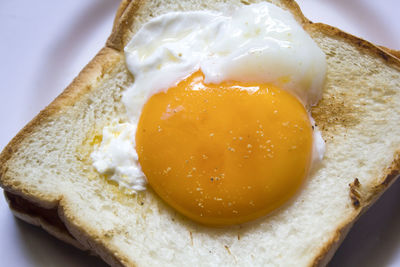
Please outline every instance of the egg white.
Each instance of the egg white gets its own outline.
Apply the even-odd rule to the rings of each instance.
[[[110,179],[118,182],[121,187],[128,188],[133,192],[144,190],[146,181],[143,173],[141,172],[135,147],[135,135],[142,108],[149,98],[156,93],[167,90],[200,69],[205,74],[205,83],[218,84],[225,81],[271,83],[294,94],[308,110],[321,99],[326,67],[325,55],[317,45],[296,21],[291,13],[266,2],[246,6],[223,13],[205,11],[169,13],[151,20],[140,29],[125,47],[126,65],[135,78],[133,85],[124,92],[122,100],[125,106],[129,121],[122,124],[116,123],[104,128],[102,141],[92,154],[93,166],[101,173],[109,174]],[[313,165],[322,159],[325,147],[320,132],[314,127],[313,146]]]

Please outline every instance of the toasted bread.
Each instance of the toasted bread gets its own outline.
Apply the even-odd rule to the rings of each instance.
[[[34,224],[40,225],[52,234],[82,249],[91,251],[111,265],[250,265],[326,265],[355,220],[373,203],[396,178],[399,170],[400,132],[398,125],[400,109],[396,104],[400,98],[400,63],[398,59],[372,44],[323,24],[312,23],[304,17],[295,2],[283,0],[274,3],[291,11],[327,55],[328,70],[323,99],[312,111],[326,141],[327,151],[322,166],[312,174],[297,197],[285,207],[272,215],[247,224],[218,229],[201,226],[181,216],[163,203],[150,189],[135,196],[126,195],[94,170],[89,156],[93,149],[93,139],[115,118],[124,118],[124,108],[120,101],[121,92],[132,84],[134,79],[125,67],[123,47],[141,25],[152,17],[171,11],[208,9],[219,10],[229,5],[243,5],[245,1],[214,2],[190,1],[177,3],[173,1],[125,1],[121,3],[113,31],[106,45],[63,93],[20,132],[3,151],[0,157],[0,180],[15,216]]]

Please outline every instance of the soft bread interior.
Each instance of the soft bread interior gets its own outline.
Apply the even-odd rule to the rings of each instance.
[[[400,107],[395,104],[400,102],[400,62],[375,46],[322,24],[308,24],[292,1],[275,1],[295,14],[327,56],[328,70],[323,99],[312,112],[326,142],[326,153],[322,165],[312,173],[299,194],[283,208],[271,215],[247,224],[221,228],[208,228],[189,221],[164,204],[150,189],[133,196],[123,194],[117,186],[98,174],[93,167],[89,156],[103,127],[113,122],[126,120],[124,108],[120,101],[122,91],[131,85],[134,79],[126,69],[121,47],[140,26],[150,18],[169,11],[206,9],[221,10],[230,5],[243,5],[246,1],[160,1],[142,2],[138,1],[128,6],[108,43],[109,48],[103,49],[64,93],[19,134],[1,154],[1,183],[6,190],[44,208],[55,210],[68,231],[85,249],[91,250],[111,265],[254,265],[299,266],[325,263],[358,215],[397,177],[400,146]]]

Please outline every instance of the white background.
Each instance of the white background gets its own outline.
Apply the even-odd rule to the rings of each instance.
[[[11,138],[35,115],[62,91],[104,44],[110,32],[114,15],[120,1],[115,0],[71,0],[67,1],[45,0],[1,0],[0,8],[0,151]],[[355,225],[329,266],[400,266],[400,179],[385,194]],[[299,3],[305,15],[315,22],[324,22],[371,41],[395,49],[400,49],[400,1],[396,0],[300,0]],[[0,266],[106,266],[103,262],[55,239],[40,229],[21,222],[13,217],[2,196],[0,198]]]

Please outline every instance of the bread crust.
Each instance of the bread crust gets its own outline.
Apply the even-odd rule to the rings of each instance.
[[[15,216],[27,222],[41,227],[48,232],[61,240],[66,242],[82,250],[89,250],[100,257],[106,262],[114,266],[124,266],[120,263],[122,259],[116,257],[117,252],[105,247],[101,243],[88,233],[90,229],[81,229],[71,222],[71,216],[65,215],[63,200],[62,196],[58,197],[44,195],[28,187],[17,187],[10,181],[13,177],[7,177],[7,162],[10,158],[20,147],[21,142],[51,117],[61,115],[65,109],[72,105],[83,96],[93,90],[93,84],[107,73],[111,71],[116,63],[120,61],[122,55],[118,52],[111,48],[105,47],[90,61],[73,81],[52,103],[43,110],[17,134],[5,148],[0,155],[0,178],[3,189],[4,189],[12,211]],[[39,210],[42,209],[55,210],[59,220],[64,224],[64,227],[58,227],[50,221],[45,219],[42,214],[38,213],[33,210],[18,209],[14,200],[9,197],[13,195],[22,198],[24,202],[37,206]]]
[[[21,188],[13,183],[10,177],[6,176],[7,169],[7,162],[15,152],[20,149],[21,142],[32,134],[36,129],[40,127],[51,118],[62,115],[65,110],[72,105],[86,94],[93,90],[93,85],[107,73],[111,71],[114,65],[121,59],[122,55],[118,52],[111,48],[103,47],[100,51],[84,68],[68,87],[49,105],[31,120],[9,143],[0,154],[0,178],[3,189],[14,194],[23,196],[28,200],[35,203],[44,208],[55,208],[58,204],[58,200],[50,196],[44,196],[37,191],[31,188]]]
[[[372,188],[374,188],[368,199],[363,201],[360,205],[360,208],[355,208],[351,217],[341,226],[337,228],[336,233],[326,245],[322,248],[312,264],[314,266],[326,266],[331,259],[351,228],[357,220],[395,181],[399,177],[400,163],[400,151],[396,152],[391,167],[376,181],[380,181]],[[388,64],[400,70],[400,61],[394,55],[393,50],[381,46],[377,46],[363,39],[344,32],[337,28],[323,23],[310,23],[304,27],[308,31],[318,31],[329,36],[342,39],[342,41],[350,43],[364,53],[367,53],[373,56],[376,56],[382,59]]]
[[[114,66],[123,56],[123,47],[132,34],[128,29],[133,22],[135,14],[143,5],[144,0],[133,1],[129,0],[123,0],[119,8],[114,23],[113,30],[104,48],[88,64],[65,90],[48,106],[42,111],[16,135],[0,154],[0,179],[11,209],[15,216],[29,223],[40,226],[54,236],[80,249],[92,251],[108,263],[114,266],[120,266],[133,264],[130,260],[122,257],[116,248],[106,247],[93,235],[91,229],[85,229],[73,224],[64,208],[63,199],[48,196],[44,196],[29,188],[17,187],[11,183],[6,175],[7,169],[7,162],[20,147],[21,142],[51,117],[61,115],[65,110],[91,91],[95,82],[103,77],[105,73],[110,72]],[[336,230],[336,234],[321,249],[312,263],[313,266],[323,266],[328,263],[354,223],[379,197],[398,177],[400,168],[400,151],[398,151],[392,165],[379,179],[368,198],[362,201],[359,209],[355,209],[347,221]],[[310,32],[320,32],[329,36],[340,39],[351,44],[362,52],[381,58],[388,64],[400,70],[400,52],[376,46],[371,43],[359,38],[343,32],[336,28],[322,23],[311,23],[302,13],[297,3],[291,0],[282,0],[282,4],[299,18],[305,29]],[[41,209],[48,209],[58,211],[51,216],[58,216],[54,221],[45,219]],[[23,209],[18,206],[18,200],[38,207],[38,209]],[[63,225],[56,225],[58,219]]]
[[[393,67],[400,69],[399,59],[395,55],[400,51],[397,51],[381,46],[374,45],[374,44],[361,38],[355,36],[345,32],[335,27],[322,23],[313,23],[311,22],[307,25],[304,26],[307,31],[318,31],[322,33],[332,37],[339,38],[345,42],[352,44],[353,46],[357,48],[364,53],[372,55],[380,58],[384,60],[386,64],[390,64]]]
[[[367,200],[361,202],[361,208],[355,208],[353,213],[351,217],[341,226],[336,229],[335,235],[320,251],[318,256],[314,260],[313,266],[326,266],[334,255],[336,251],[340,245],[344,240],[351,228],[354,224],[379,198],[396,180],[399,176],[400,164],[399,156],[400,158],[400,150],[397,154],[397,157],[392,164],[392,165],[380,179],[381,182],[374,186],[374,191]]]
[[[136,11],[139,9],[143,1],[141,0],[134,1],[126,0],[124,7],[120,8],[121,12],[117,15],[118,19],[114,23],[114,27],[112,32],[110,36],[107,41],[106,46],[114,49],[118,51],[122,51],[124,46],[122,41],[124,36],[129,30],[129,26],[132,21]]]
[[[400,59],[400,50],[394,50],[383,46],[379,46],[379,48],[380,48],[386,52],[396,57],[396,58]]]
[[[34,204],[19,196],[13,194],[7,191],[4,191],[4,196],[8,203],[11,210],[16,217],[20,219],[33,225],[38,226],[42,228],[49,233],[59,239],[81,250],[86,251],[87,249],[80,243],[70,234],[58,215],[56,208],[48,209],[42,208]]]

